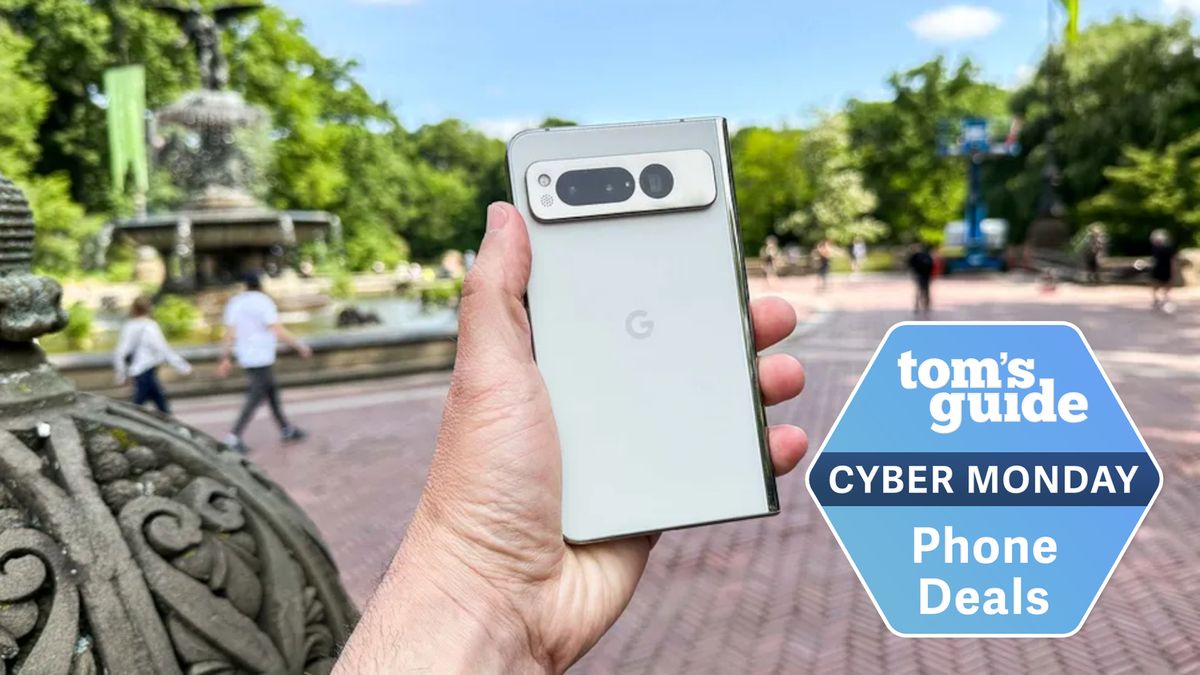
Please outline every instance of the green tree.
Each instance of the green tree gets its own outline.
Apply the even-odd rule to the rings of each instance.
[[[414,255],[421,258],[433,258],[450,248],[477,248],[482,234],[484,214],[475,190],[461,175],[453,172],[438,171],[427,164],[419,164],[415,167],[414,178],[408,197],[414,208],[414,216],[405,226],[403,231],[408,234]],[[476,236],[470,232],[480,232]]]
[[[353,77],[354,63],[325,57],[303,36],[301,23],[272,8],[259,12],[251,30],[243,32],[231,49],[235,87],[245,91],[248,99],[272,111],[275,162],[270,173],[271,199],[275,205],[326,209],[339,214],[344,222],[348,261],[357,270],[379,259],[390,264],[411,253],[421,258],[435,257],[448,248],[476,248],[483,232],[483,212],[487,203],[508,197],[503,143],[488,137],[457,120],[448,120],[407,134],[386,104],[374,101]]]
[[[1115,246],[1123,250],[1141,252],[1146,250],[1150,232],[1155,229],[1164,228],[1174,233],[1176,241],[1185,246],[1200,244],[1200,131],[1195,133],[1159,152],[1131,147],[1126,149],[1121,164],[1106,169],[1104,173],[1108,183],[1104,190],[1081,205],[1080,210],[1085,218],[1105,221]]]
[[[852,143],[859,158],[865,187],[877,196],[878,203],[874,211],[875,218],[889,224],[897,240],[907,242],[919,240],[938,241],[947,222],[961,218],[966,194],[966,172],[961,162],[938,156],[936,149],[940,129],[967,116],[1002,117],[1008,96],[1001,88],[980,81],[978,68],[967,59],[954,67],[939,57],[912,69],[893,74],[889,79],[893,100],[881,102],[850,101],[846,111]]]
[[[731,141],[732,162],[739,214],[745,250],[752,255],[758,251],[768,235],[775,233],[780,224],[810,198],[811,188],[801,167],[801,144],[805,132],[791,129],[777,130],[759,127],[747,127],[739,130]]]
[[[484,231],[484,211],[488,203],[509,199],[509,190],[504,143],[470,128],[458,120],[450,119],[437,124],[420,127],[412,136],[416,157],[434,172],[424,174],[421,187],[432,192],[424,195],[425,203],[436,210],[429,215],[442,222],[414,223],[411,238],[415,251],[419,250],[428,256],[449,248],[460,249],[477,248]],[[443,198],[447,204],[437,204]]]
[[[390,228],[360,228],[355,235],[345,242],[346,261],[351,270],[360,271],[370,269],[376,262],[380,262],[389,268],[395,268],[397,264],[408,259],[409,251],[405,241]]]
[[[52,101],[38,128],[38,144],[40,148],[34,171],[44,176],[62,172],[68,177],[72,197],[90,211],[105,211],[112,207],[107,165],[107,140],[102,83],[104,69],[124,63],[143,63],[147,71],[149,104],[156,106],[166,103],[195,78],[194,58],[188,50],[178,48],[178,31],[173,21],[147,8],[140,0],[109,0],[93,2],[74,0],[0,0],[0,17],[33,45],[24,61],[37,80],[52,90]]]
[[[0,20],[0,91],[5,92],[0,98],[0,170],[13,177],[24,176],[31,171],[40,151],[38,143],[38,129],[47,112],[52,96],[50,89],[37,81],[37,73],[27,60],[32,45],[29,40],[17,34],[4,22]]]
[[[399,129],[376,133],[364,128],[347,129],[343,158],[347,179],[334,208],[345,224],[348,256],[351,266],[361,270],[375,260],[391,261],[402,250],[422,259],[435,258],[448,249],[477,248],[483,232],[483,213],[487,202],[506,198],[502,144],[469,129],[455,120],[409,135]]]
[[[0,172],[6,175],[25,191],[38,226],[38,233],[34,263],[39,272],[63,276],[77,269],[82,243],[94,228],[95,223],[84,218],[83,209],[72,201],[66,174],[61,172],[41,177],[33,172],[40,155],[38,131],[47,114],[52,96],[49,88],[37,81],[38,71],[28,62],[33,42],[15,32],[0,18],[0,91],[5,92],[0,98]]]
[[[373,99],[354,76],[355,62],[326,57],[305,37],[302,24],[276,7],[266,7],[225,33],[232,87],[268,111],[269,158],[265,166],[264,197],[273,207],[324,209],[342,216],[349,260],[355,267],[406,256],[409,244],[414,255],[433,258],[447,248],[475,248],[482,234],[484,206],[508,195],[503,144],[453,119],[406,133],[387,104]],[[148,105],[157,109],[199,84],[192,50],[181,48],[182,35],[173,20],[148,8],[142,0],[0,0],[0,48],[0,91],[0,167],[28,189],[44,229],[63,235],[41,238],[42,267],[67,272],[78,270],[79,247],[100,218],[85,218],[68,196],[90,213],[110,215],[128,210],[128,199],[114,200],[107,169],[107,144],[102,77],[107,67],[136,62],[146,66]],[[153,170],[148,200],[152,207],[176,207],[183,196],[163,170]]]
[[[88,248],[88,244],[99,230],[99,218],[87,216],[83,208],[71,199],[68,180],[65,174],[57,173],[50,176],[35,176],[23,184],[38,226],[34,260],[35,269],[42,273],[61,278],[80,273],[82,257]]]
[[[230,33],[231,87],[244,93],[248,101],[264,107],[270,112],[273,162],[268,171],[270,202],[279,207],[301,207],[334,210],[345,195],[350,167],[344,155],[349,138],[359,129],[389,130],[399,126],[386,104],[375,102],[352,76],[355,63],[326,57],[304,37],[302,23],[271,6],[255,14],[244,30]],[[348,234],[352,233],[354,223],[347,221]]]
[[[1036,217],[1044,187],[1043,171],[1050,152],[1062,171],[1061,197],[1068,208],[1068,219],[1082,223],[1099,210],[1111,214],[1124,208],[1114,200],[1129,198],[1141,204],[1129,191],[1132,178],[1120,168],[1114,172],[1110,167],[1125,166],[1146,178],[1157,161],[1169,162],[1167,148],[1183,140],[1200,127],[1200,40],[1193,34],[1191,22],[1183,19],[1167,24],[1140,18],[1120,18],[1087,27],[1066,53],[1056,49],[1045,55],[1033,79],[1013,95],[1012,110],[1027,121],[1021,138],[1025,150],[1020,163],[1011,166],[1003,177],[1003,189],[1012,196],[1011,218],[1020,224]],[[1119,236],[1113,250],[1141,243]],[[1125,183],[1112,192],[1107,189],[1117,176]],[[1107,195],[1098,202],[1090,201],[1105,191]],[[1138,154],[1138,150],[1152,151],[1151,155]]]
[[[886,234],[887,227],[870,215],[877,203],[875,195],[863,185],[863,178],[851,149],[847,121],[844,115],[834,115],[823,119],[805,135],[800,145],[800,165],[805,177],[804,182],[811,187],[811,196],[800,207],[781,222],[778,230],[794,234],[804,242],[813,243],[827,237],[837,243],[849,244],[859,237],[872,242]]]
[[[347,179],[342,185],[334,208],[343,221],[347,262],[352,270],[366,270],[377,260],[391,266],[408,257],[408,245],[400,233],[407,230],[410,222],[419,217],[411,197],[416,169],[409,156],[408,142],[404,133],[399,128],[376,134],[362,127],[348,131],[343,156]]]
[[[402,198],[412,173],[407,138],[387,104],[374,101],[353,76],[354,62],[326,57],[304,37],[302,24],[274,7],[259,11],[243,30],[230,34],[231,85],[270,113],[271,161],[267,171],[269,202],[280,208],[310,208],[328,210],[343,219],[346,261],[355,270],[368,269],[376,260],[392,266],[407,255],[407,246],[400,231],[412,216]]]

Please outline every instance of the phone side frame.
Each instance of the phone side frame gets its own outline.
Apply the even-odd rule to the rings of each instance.
[[[767,515],[777,515],[781,510],[775,476],[769,448],[767,419],[758,377],[758,358],[755,333],[750,308],[748,278],[740,232],[740,220],[737,207],[731,150],[728,133],[728,123],[724,117],[720,117],[718,139],[721,151],[719,155],[724,170],[717,173],[724,178],[726,194],[725,204],[740,300],[740,311],[744,334],[748,372],[751,380],[753,403],[757,420],[757,431],[768,509]]]

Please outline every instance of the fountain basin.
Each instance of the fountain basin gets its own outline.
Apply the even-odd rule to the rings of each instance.
[[[246,270],[284,269],[292,265],[296,248],[309,242],[340,240],[340,220],[334,215],[321,211],[293,210],[282,211],[259,207],[187,210],[154,214],[113,222],[113,231],[123,235],[139,246],[149,246],[157,250],[164,259],[172,262],[165,289],[187,291],[236,283]]]

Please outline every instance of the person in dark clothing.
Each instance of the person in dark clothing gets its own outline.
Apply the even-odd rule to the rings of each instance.
[[[284,440],[300,440],[303,436],[303,432],[291,425],[284,414],[279,396],[279,389],[271,366],[244,368],[248,383],[245,402],[231,433],[229,444],[236,448],[242,445],[242,436],[257,408],[266,400],[273,416],[284,435]]]
[[[1163,229],[1156,229],[1150,234],[1151,246],[1151,254],[1153,261],[1151,269],[1152,297],[1152,308],[1169,313],[1174,309],[1169,300],[1169,295],[1175,274],[1177,249],[1173,243],[1168,232]]]
[[[913,274],[916,285],[916,295],[913,313],[928,316],[931,310],[931,297],[930,290],[934,267],[934,260],[929,245],[921,245],[909,256],[908,265]]]
[[[817,265],[818,283],[818,290],[825,290],[828,285],[828,278],[830,270],[833,253],[833,247],[831,243],[827,238],[823,238],[816,246],[815,251]]]
[[[1100,271],[1100,261],[1104,254],[1106,243],[1104,231],[1100,224],[1094,223],[1089,228],[1083,243],[1083,253],[1086,271],[1086,278],[1089,283],[1097,284],[1101,282]]]

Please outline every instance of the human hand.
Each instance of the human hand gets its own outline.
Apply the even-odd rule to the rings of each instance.
[[[217,367],[216,373],[219,378],[226,378],[232,373],[232,363],[230,357],[223,357]]]
[[[313,351],[306,343],[298,341],[295,347],[297,353],[303,360],[311,359],[313,355]]]
[[[531,253],[525,223],[509,204],[493,204],[488,210],[487,234],[463,288],[458,355],[437,446],[425,489],[402,544],[335,670],[337,674],[388,672],[561,672],[575,662],[607,631],[629,602],[657,536],[644,536],[584,546],[566,545],[561,534],[561,462],[559,441],[548,395],[532,355],[530,327],[522,300],[530,272]],[[759,359],[760,388],[766,405],[779,403],[798,395],[804,386],[804,370],[793,357],[776,353]],[[788,336],[797,324],[794,310],[783,300],[763,299],[750,306],[759,350]],[[794,468],[808,447],[805,432],[791,425],[770,428],[769,441],[775,472],[782,475]]]

